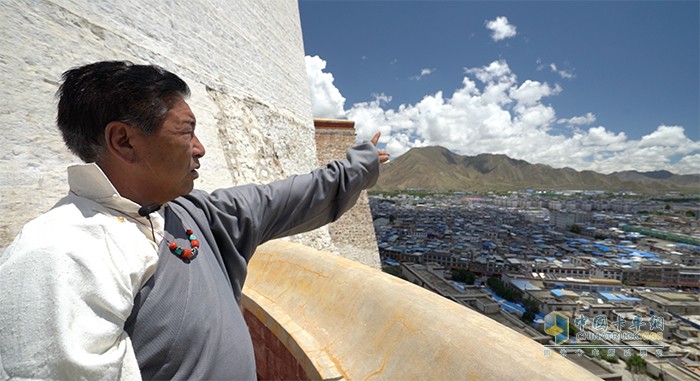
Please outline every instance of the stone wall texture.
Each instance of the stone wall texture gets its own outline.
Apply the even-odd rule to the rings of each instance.
[[[179,75],[190,85],[192,92],[189,102],[198,120],[198,134],[207,151],[196,187],[210,191],[220,187],[253,182],[265,182],[314,169],[316,161],[314,132],[304,59],[303,43],[297,2],[290,0],[234,0],[150,1],[135,0],[103,1],[73,0],[12,0],[0,2],[0,70],[1,86],[0,129],[0,251],[5,248],[26,222],[48,209],[67,192],[65,166],[79,162],[64,146],[55,124],[56,93],[62,72],[72,67],[100,60],[129,60],[133,62],[157,64]],[[317,248],[335,251],[326,228],[292,239]]]
[[[374,268],[381,269],[381,264],[372,219],[367,192],[363,191],[358,200],[356,205],[335,222],[327,225],[333,242],[344,257],[354,260]],[[356,142],[354,122],[345,120],[314,119],[316,135],[316,146],[319,165],[334,160],[344,159],[346,155],[345,149]]]

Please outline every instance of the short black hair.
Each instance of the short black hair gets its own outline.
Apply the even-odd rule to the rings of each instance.
[[[128,61],[104,61],[73,68],[63,73],[62,77],[63,81],[57,92],[58,102],[57,124],[68,148],[85,162],[95,162],[101,155],[105,147],[104,130],[110,122],[119,121],[140,129],[147,134],[155,132],[161,125],[168,111],[178,99],[184,99],[189,96],[190,90],[186,83],[176,75],[156,65],[136,65]]]

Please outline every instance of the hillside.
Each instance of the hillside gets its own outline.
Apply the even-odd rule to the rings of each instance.
[[[591,171],[579,171],[569,168],[555,168],[541,164],[532,164],[522,160],[513,159],[501,154],[482,154],[475,156],[463,156],[455,154],[443,147],[433,146],[412,149],[389,163],[382,166],[382,170],[378,183],[372,190],[377,191],[393,191],[411,189],[422,189],[432,191],[471,191],[532,189],[553,190],[590,190],[629,191],[639,193],[661,193],[669,191],[700,192],[700,175],[676,175],[666,171],[644,172],[631,171],[619,172],[607,175]]]

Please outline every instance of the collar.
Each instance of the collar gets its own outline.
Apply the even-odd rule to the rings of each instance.
[[[68,180],[70,191],[76,195],[93,201],[105,207],[136,221],[140,224],[148,227],[148,231],[146,235],[151,239],[150,224],[147,218],[139,215],[138,211],[141,206],[129,199],[122,197],[114,186],[98,165],[94,163],[78,164],[69,166],[67,170],[68,174]],[[149,215],[154,231],[162,236],[164,228],[164,219],[156,210]]]

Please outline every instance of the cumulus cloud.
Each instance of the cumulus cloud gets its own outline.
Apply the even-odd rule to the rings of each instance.
[[[627,137],[625,133],[621,132],[617,134],[606,130],[605,127],[599,126],[588,129],[587,132],[580,135],[580,141],[582,145],[591,146],[604,147],[609,151],[621,150],[625,147],[624,143],[627,141]],[[618,147],[616,149],[611,147]]]
[[[511,89],[509,96],[523,106],[532,106],[537,104],[545,97],[558,94],[562,90],[558,84],[552,87],[545,83],[543,84],[537,81],[526,80],[523,84],[516,88]]]
[[[332,73],[325,73],[326,61],[317,56],[306,56],[305,59],[307,75],[307,80],[310,92],[312,107],[312,113],[314,117],[323,118],[341,118],[345,116],[344,105],[345,99],[333,83],[334,79]]]
[[[700,153],[696,154],[690,155],[684,157],[674,164],[675,170],[676,168],[676,173],[684,173],[695,174],[700,173]]]
[[[486,26],[491,32],[491,36],[494,41],[497,41],[516,36],[516,27],[508,22],[507,17],[503,16],[498,16],[495,20],[487,21]]]
[[[435,70],[435,69],[426,68],[422,68],[420,73],[419,75],[413,76],[408,79],[416,80],[419,80],[425,76],[432,74]]]
[[[662,125],[639,139],[632,139],[626,134],[600,125],[585,128],[596,122],[596,115],[590,112],[569,118],[558,118],[555,109],[546,101],[561,94],[561,86],[529,79],[521,82],[505,60],[498,60],[482,67],[466,68],[462,83],[448,96],[442,91],[426,95],[414,104],[402,104],[390,109],[391,96],[384,94],[375,94],[372,100],[355,104],[345,112],[347,118],[355,121],[358,140],[368,140],[377,131],[383,132],[380,141],[394,158],[414,147],[439,145],[461,155],[476,155],[482,153],[499,153],[530,162],[547,164],[556,167],[570,167],[580,170],[592,170],[604,173],[626,170],[650,171],[664,169],[677,173],[700,173],[700,142],[688,138],[683,127]],[[561,122],[576,127],[566,134],[557,132],[550,127]]]
[[[567,118],[558,119],[557,123],[561,124],[565,124],[575,126],[586,125],[590,125],[596,121],[596,115],[590,112],[582,116],[578,116],[566,119]]]
[[[693,147],[692,141],[685,136],[683,127],[679,126],[668,126],[662,125],[657,128],[657,130],[650,134],[643,137],[639,143],[639,147],[653,147],[657,146],[666,147]],[[688,152],[679,152],[683,154]]]

